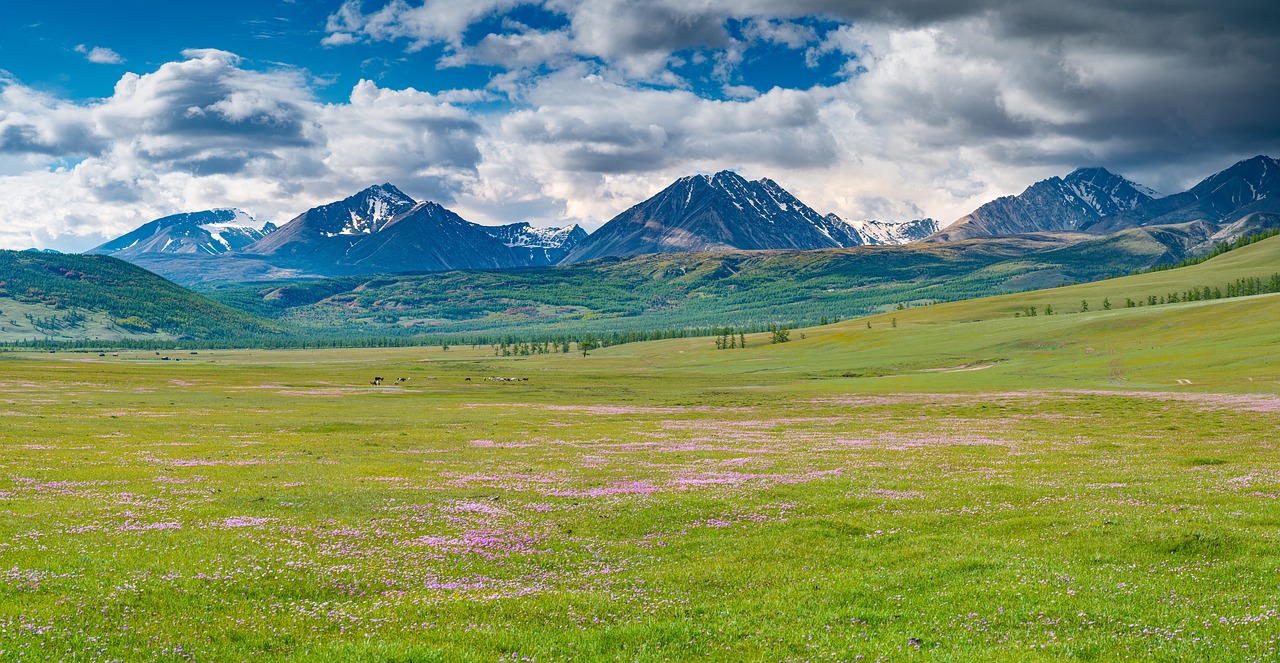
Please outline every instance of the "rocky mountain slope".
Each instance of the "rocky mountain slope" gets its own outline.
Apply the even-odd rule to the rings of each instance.
[[[337,269],[350,273],[407,272],[429,272],[459,269],[505,269],[528,266],[519,255],[479,225],[466,221],[451,211],[433,202],[422,202],[405,213],[395,216],[382,227],[352,245],[336,263]]]
[[[749,181],[731,171],[722,171],[713,175],[698,175],[681,178],[654,196],[619,214],[590,235],[565,257],[564,263],[578,262],[606,256],[626,256],[666,252],[735,250],[835,248],[865,243],[854,227],[840,220],[820,215],[770,179]]]
[[[1280,160],[1261,155],[1237,163],[1230,167],[1205,179],[1185,192],[1150,201],[1097,222],[1089,227],[1089,231],[1103,233],[1127,227],[1176,224],[1202,220],[1225,227],[1229,227],[1252,215],[1280,213]]]
[[[1213,241],[1231,241],[1241,236],[1274,226],[1274,215],[1280,214],[1280,161],[1266,156],[1258,156],[1240,162],[1205,179],[1186,192],[1165,196],[1100,168],[1079,169],[1064,178],[1050,178],[1034,184],[1018,196],[1007,196],[988,203],[929,237],[930,242],[1047,231],[1075,231],[1104,235],[1131,229],[1205,222]]]
[[[1050,231],[1084,231],[1105,218],[1129,211],[1142,204],[1158,198],[1160,194],[1101,168],[1080,168],[1063,178],[1053,177],[1033,184],[1017,196],[1005,196],[987,203],[931,236],[934,241],[949,241],[979,237]]]
[[[386,226],[395,217],[412,209],[417,202],[389,183],[370,187],[342,200],[309,209],[280,227],[276,232],[246,247],[243,253],[261,256],[290,267],[315,270],[326,273],[328,266],[338,263],[354,245]]]
[[[843,246],[876,245],[889,245],[902,244],[921,240],[939,230],[938,222],[930,218],[913,220],[904,222],[889,222],[871,219],[865,220],[843,219],[833,213],[826,217],[833,222],[839,221],[852,226],[860,240],[859,244],[849,243]]]

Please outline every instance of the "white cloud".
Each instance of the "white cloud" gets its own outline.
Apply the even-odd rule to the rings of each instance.
[[[87,60],[93,63],[102,64],[113,64],[117,65],[125,62],[124,58],[110,48],[102,47],[96,47],[90,48],[82,44],[75,47],[76,52],[80,53],[85,55]]]
[[[283,222],[307,207],[382,181],[393,180],[414,194],[447,202],[472,183],[479,154],[476,142],[481,129],[469,115],[441,98],[411,90],[384,90],[365,80],[356,85],[347,104],[323,104],[314,98],[307,75],[292,69],[257,71],[242,68],[241,58],[226,52],[204,48],[185,52],[186,60],[167,63],[147,75],[125,74],[107,99],[78,105],[37,92],[11,79],[0,80],[0,154],[6,167],[0,177],[0,217],[10,220],[0,232],[0,245],[20,249],[36,241],[62,249],[83,250],[154,218],[179,211],[231,206],[247,209],[262,219]],[[445,96],[473,99],[485,94],[463,92]]]
[[[377,41],[408,40],[413,51],[434,43],[460,44],[465,30],[478,20],[495,13],[508,10],[523,3],[519,0],[471,0],[464,2],[449,0],[428,0],[416,6],[402,0],[392,0],[380,9],[368,14],[363,13],[360,0],[348,0],[327,20],[325,44],[333,47],[363,40]]]

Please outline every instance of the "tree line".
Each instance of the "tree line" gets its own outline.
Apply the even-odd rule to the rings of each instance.
[[[1172,291],[1162,294],[1150,294],[1136,300],[1126,297],[1124,304],[1125,308],[1214,300],[1274,293],[1280,293],[1280,271],[1267,278],[1249,277],[1239,278],[1222,286],[1211,287],[1206,285],[1179,291]],[[1053,315],[1058,312],[1053,307],[1051,303],[1040,309],[1035,306],[1024,306],[1014,312],[1014,317],[1035,317],[1039,315]],[[1113,306],[1108,296],[1104,298],[1100,307],[1104,310],[1111,310]],[[1079,312],[1087,312],[1091,309],[1087,299],[1081,301]]]

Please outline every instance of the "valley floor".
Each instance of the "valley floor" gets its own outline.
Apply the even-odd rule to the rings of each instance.
[[[0,355],[0,657],[9,660],[798,660],[1275,660],[1279,643],[1280,385],[1272,326],[1280,296],[1045,317],[945,323],[944,308],[827,327],[793,332],[795,341],[777,346],[751,335],[746,349],[714,350],[711,338],[628,345],[593,353],[495,357],[489,348],[181,353]]]

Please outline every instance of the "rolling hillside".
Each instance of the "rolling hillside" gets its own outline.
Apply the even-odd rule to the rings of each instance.
[[[775,374],[777,379],[802,379],[813,390],[847,390],[852,379],[860,390],[892,392],[1054,389],[1148,389],[1275,394],[1280,387],[1280,292],[1169,303],[1170,293],[1185,293],[1194,288],[1226,289],[1229,284],[1254,279],[1273,285],[1280,268],[1280,236],[1228,252],[1201,264],[1085,284],[901,310],[792,332],[790,343],[770,344],[769,334],[748,334],[746,350],[716,350],[710,337],[621,345],[594,352],[596,362],[640,363],[651,368],[734,374]],[[1039,308],[1035,318],[1022,315],[1028,305]],[[1164,304],[1146,304],[1150,296],[1166,299]],[[1080,312],[1082,300],[1090,302],[1090,311]],[[1044,316],[1045,306],[1051,306],[1059,313]],[[1110,310],[1102,309],[1104,298],[1113,304]]]
[[[869,314],[907,304],[957,300],[1107,278],[1182,259],[1190,246],[1211,247],[1205,233],[1190,225],[1133,230],[1107,237],[1052,233],[953,242],[795,252],[776,251],[654,254],[623,259],[613,258],[547,269],[354,277],[311,281],[215,286],[201,291],[241,310],[326,333],[407,334],[435,332],[461,334],[633,331],[714,326],[763,327],[772,323],[805,324]]]
[[[282,326],[208,300],[128,262],[107,256],[0,251],[0,341],[36,339],[61,340],[83,339],[166,338],[227,339],[283,333]]]

